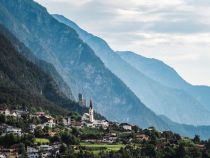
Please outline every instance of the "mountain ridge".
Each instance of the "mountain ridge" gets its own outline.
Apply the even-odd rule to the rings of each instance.
[[[58,20],[63,23],[76,30],[79,35],[83,40],[85,42],[93,49],[96,54],[104,63],[107,68],[108,68],[126,84],[138,97],[145,105],[155,112],[160,115],[164,115],[168,117],[172,120],[179,123],[191,124],[198,125],[209,125],[209,121],[210,112],[197,100],[191,95],[184,91],[173,87],[169,87],[162,84],[156,80],[147,76],[142,72],[137,69],[124,60],[115,52],[110,48],[106,41],[83,30],[76,24],[63,16],[57,15],[52,15]]]
[[[133,66],[140,71],[144,72],[146,75],[159,82],[162,84],[164,84],[169,87],[180,89],[187,92],[188,93],[198,100],[207,110],[210,110],[210,102],[209,104],[210,96],[210,88],[209,86],[201,85],[193,85],[184,80],[175,70],[166,64],[161,61],[156,59],[146,58],[142,56],[132,52],[128,51],[122,51],[117,53],[127,62]],[[162,68],[162,70],[159,69]]]

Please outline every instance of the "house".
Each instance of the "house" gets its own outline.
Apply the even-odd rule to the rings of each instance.
[[[0,124],[0,130],[1,132],[5,131],[6,127],[7,129],[7,124]]]
[[[52,148],[53,150],[52,146],[46,145],[40,145],[39,148],[39,150],[41,154],[40,154],[42,158],[46,158],[51,156]]]
[[[0,154],[0,158],[6,158],[6,155],[2,154]]]
[[[10,110],[7,108],[0,108],[0,114],[2,114],[6,116],[20,117],[27,114],[28,112],[23,111],[19,110]]]
[[[58,157],[61,144],[58,144],[56,143],[52,145],[53,151],[51,153],[53,158],[54,157]]]
[[[148,141],[149,140],[149,136],[144,134],[136,134],[136,139],[140,141]]]
[[[205,149],[205,145],[201,144],[195,144],[195,147],[199,149]]]
[[[131,131],[132,129],[132,125],[131,125],[127,123],[123,123],[119,125],[121,126],[119,127],[121,127],[125,130],[127,130]]]
[[[37,128],[38,127],[42,129],[44,129],[45,125],[46,124],[39,124],[35,127]]]
[[[41,155],[41,158],[49,158],[51,155],[52,154],[48,151],[42,151],[40,155]]]
[[[64,125],[66,126],[70,126],[71,124],[71,117],[64,117],[66,118],[62,118],[64,119],[62,120]]]
[[[20,136],[22,135],[22,130],[19,128],[14,127],[10,126],[9,125],[6,129],[5,133],[8,134],[12,133],[13,134]]]
[[[155,131],[155,128],[153,127],[149,127],[148,130],[151,131]]]
[[[155,146],[156,150],[159,149],[164,149],[166,147],[167,143],[166,142],[163,142],[156,144],[156,148]]]
[[[10,116],[14,117],[18,117],[17,113],[15,111],[11,111],[9,115]]]
[[[105,129],[107,129],[109,126],[109,122],[105,120],[95,120],[93,124],[96,126],[94,127],[101,127]]]
[[[45,114],[45,112],[36,112],[35,115],[39,117],[42,116],[46,115]]]
[[[85,139],[81,141],[83,141],[89,143],[100,143],[101,141],[102,140],[94,139]]]
[[[114,137],[118,135],[115,133],[110,133],[110,136],[114,136]]]
[[[83,127],[83,124],[80,122],[76,121],[72,121],[71,126],[72,127],[79,129]]]
[[[39,118],[40,119],[42,124],[40,125],[39,125],[42,129],[47,126],[48,127],[52,128],[55,127],[56,124],[54,118],[48,115],[44,115],[43,116],[44,112],[38,112],[38,114],[36,113]]]
[[[2,157],[3,158],[15,158],[19,157],[18,150],[17,148],[13,146],[14,147],[8,148],[2,148],[1,146],[0,151],[0,155],[1,157],[0,158]]]
[[[52,132],[52,130],[48,130],[48,134],[51,138],[52,137],[56,134],[56,132]]]
[[[37,148],[28,146],[27,148],[27,152],[28,158],[39,158],[40,154],[39,156],[39,150]]]
[[[95,128],[95,125],[91,122],[88,120],[84,120],[86,121],[82,121],[82,123],[85,127],[94,128]]]
[[[117,141],[117,137],[115,136],[104,136],[102,140],[103,143],[115,143]]]
[[[44,122],[44,126],[46,126],[51,128],[55,127],[56,123],[55,124],[53,119],[49,119],[45,124]]]
[[[89,113],[84,113],[82,116],[81,120],[84,121],[90,120],[89,119]]]
[[[115,126],[119,127],[121,125],[117,122],[109,122],[110,127],[111,126]]]
[[[30,124],[29,126],[29,130],[31,133],[35,133],[34,132],[37,126],[34,124]]]
[[[27,111],[17,110],[13,110],[13,112],[15,112],[17,116],[17,117],[21,117],[27,115],[29,113]]]
[[[10,116],[10,110],[7,108],[0,108],[0,114],[2,114],[6,116]]]

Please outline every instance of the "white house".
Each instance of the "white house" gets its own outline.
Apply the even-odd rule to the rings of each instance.
[[[6,156],[4,154],[0,154],[0,158],[6,158]]]
[[[53,148],[51,147],[53,146],[45,145],[41,145],[40,144],[39,149],[41,153],[41,157],[44,158],[46,158],[51,156],[51,152]]]
[[[18,117],[17,113],[15,111],[11,111],[10,114],[11,115],[9,116]]]
[[[28,158],[39,158],[40,154],[39,156],[39,150],[35,148],[31,147],[28,146],[27,148],[27,152]]]
[[[95,127],[101,127],[105,129],[109,127],[109,122],[105,120],[95,120],[94,123]]]
[[[35,130],[37,126],[34,124],[30,124],[29,127],[30,132],[34,133]]]
[[[5,132],[7,133],[5,134],[10,134],[10,133],[20,136],[22,135],[22,130],[20,128],[12,127],[13,126],[9,126],[7,127]]]
[[[63,118],[63,124],[66,126],[70,126],[71,124],[71,117],[65,117],[67,118]]]
[[[48,122],[44,123],[44,126],[47,126],[51,128],[55,127],[56,124],[55,124],[53,119],[49,119],[51,120],[48,120]]]
[[[1,108],[0,110],[0,114],[4,114],[2,115],[9,116],[10,114],[10,110],[6,108]]]
[[[126,130],[130,130],[131,132],[132,128],[132,125],[131,125],[127,123],[124,123],[120,124],[121,127]]]

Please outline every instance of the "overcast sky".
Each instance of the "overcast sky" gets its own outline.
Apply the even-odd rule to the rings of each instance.
[[[81,27],[89,32],[101,37],[106,40],[113,50],[129,50],[145,56],[160,59],[174,68],[175,68],[182,77],[193,84],[202,84],[210,85],[210,0],[35,0],[47,8],[50,13],[57,13],[63,15],[77,23]]]

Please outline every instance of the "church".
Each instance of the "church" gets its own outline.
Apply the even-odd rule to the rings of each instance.
[[[107,128],[109,126],[109,122],[105,120],[98,120],[94,119],[94,113],[93,104],[92,100],[90,100],[89,109],[89,113],[84,113],[82,117],[82,124],[87,127],[96,128],[102,127],[103,128]]]

